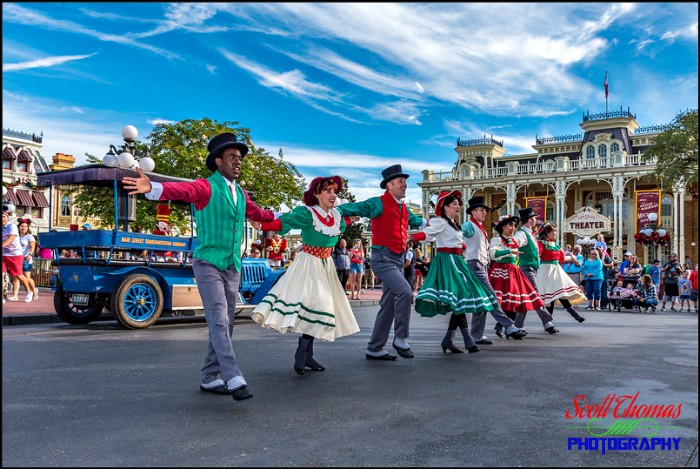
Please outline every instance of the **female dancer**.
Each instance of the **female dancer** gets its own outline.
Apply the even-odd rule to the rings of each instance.
[[[343,288],[340,284],[333,261],[329,260],[333,248],[349,223],[349,219],[343,219],[337,209],[333,208],[338,193],[342,188],[342,179],[338,176],[313,178],[308,189],[304,194],[304,206],[299,206],[275,220],[261,223],[264,231],[276,231],[283,235],[292,229],[301,229],[303,247],[289,268],[252,312],[251,318],[264,327],[274,329],[282,333],[290,331],[301,334],[295,355],[294,370],[302,376],[307,368],[316,371],[324,371],[324,367],[313,358],[313,338],[329,341],[358,332],[359,328]]]
[[[467,265],[463,256],[463,234],[459,226],[455,221],[462,205],[462,195],[460,191],[454,190],[450,192],[444,191],[439,195],[435,208],[437,217],[430,219],[430,224],[413,237],[414,241],[421,241],[427,239],[436,243],[436,255],[415,301],[415,309],[422,317],[431,317],[452,312],[447,332],[441,344],[444,354],[448,349],[453,353],[464,353],[451,342],[458,326],[464,338],[465,346],[470,353],[478,352],[479,348],[474,341],[470,333],[466,314],[484,313],[497,307],[497,300],[476,278]]]
[[[493,237],[490,242],[489,253],[490,258],[493,262],[489,270],[489,279],[498,299],[501,308],[511,320],[516,320],[516,313],[524,313],[530,310],[535,310],[544,307],[544,303],[538,293],[521,270],[516,265],[516,260],[519,253],[519,245],[512,237],[520,220],[519,216],[504,215],[499,218],[495,228],[499,236]],[[497,323],[496,330],[497,335],[502,336],[500,325]],[[553,325],[547,332],[555,333]]]
[[[351,294],[351,299],[357,300],[361,300],[360,293],[361,293],[362,279],[364,268],[364,250],[362,246],[362,241],[356,238],[353,242],[353,247],[349,250],[350,264],[350,270],[349,279]]]
[[[540,227],[538,235],[539,240],[538,245],[541,261],[537,274],[537,282],[540,287],[540,294],[550,314],[552,314],[555,300],[559,300],[572,317],[581,323],[586,320],[575,311],[572,305],[584,302],[586,298],[579,287],[562,268],[560,264],[564,263],[564,252],[556,242],[556,228],[548,222]]]

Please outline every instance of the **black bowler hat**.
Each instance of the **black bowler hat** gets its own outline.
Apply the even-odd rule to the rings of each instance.
[[[380,184],[380,188],[386,189],[386,184],[391,180],[400,177],[407,178],[410,176],[403,172],[400,163],[389,167],[382,171],[382,175],[383,179]]]
[[[237,148],[240,152],[243,158],[248,152],[248,147],[243,143],[238,141],[235,134],[229,132],[223,133],[216,136],[211,139],[208,145],[209,155],[207,156],[206,163],[207,168],[215,172],[217,168],[215,161],[216,158],[221,156],[221,153],[228,148]]]
[[[519,215],[520,221],[524,224],[529,218],[537,216],[532,207],[526,207],[524,208],[519,210]]]
[[[487,211],[490,210],[490,207],[484,203],[484,198],[479,196],[469,199],[467,208],[466,209],[466,213],[470,214],[471,213],[473,209],[480,207],[484,207]]]

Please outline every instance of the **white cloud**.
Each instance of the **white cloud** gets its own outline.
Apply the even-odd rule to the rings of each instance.
[[[91,53],[93,54],[48,57],[40,59],[12,64],[3,64],[3,72],[23,70],[37,68],[42,68],[56,66],[72,61],[85,59],[96,55],[96,53]]]

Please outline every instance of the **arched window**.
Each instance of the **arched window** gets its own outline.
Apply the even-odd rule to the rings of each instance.
[[[611,151],[611,155],[616,152],[620,150],[620,145],[617,143],[612,143],[610,151]]]
[[[64,195],[61,199],[61,215],[64,216],[71,216],[71,199],[70,195]]]
[[[607,158],[607,146],[604,144],[602,144],[598,146],[598,157],[602,159]]]
[[[595,158],[595,149],[593,146],[589,146],[586,150],[586,157],[587,159],[591,159]]]

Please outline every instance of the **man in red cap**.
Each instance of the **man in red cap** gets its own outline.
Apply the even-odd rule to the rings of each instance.
[[[384,350],[393,322],[394,332],[393,348],[404,358],[413,358],[414,354],[408,343],[410,314],[413,297],[413,289],[404,276],[404,267],[406,247],[408,239],[407,228],[422,228],[426,224],[423,219],[410,212],[402,200],[405,196],[408,175],[402,171],[401,165],[393,165],[382,171],[381,188],[386,190],[383,196],[370,198],[362,202],[342,204],[338,207],[343,216],[357,216],[371,218],[372,244],[371,265],[375,274],[382,282],[382,296],[380,302],[380,307],[366,352],[366,359],[396,361],[396,356]]]

